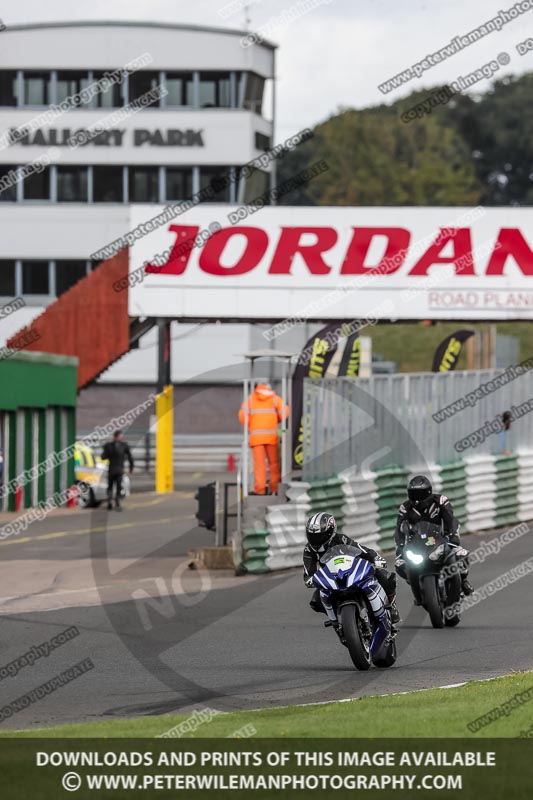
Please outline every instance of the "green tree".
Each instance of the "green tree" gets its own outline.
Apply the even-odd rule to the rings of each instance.
[[[533,205],[533,140],[531,134],[533,127],[533,74],[527,74],[519,78],[511,77],[495,82],[491,90],[477,99],[467,96],[459,96],[456,103],[445,112],[449,122],[457,129],[469,148],[479,181],[482,187],[481,202],[485,205]]]
[[[423,120],[424,124],[402,122],[397,108],[383,106],[363,111],[345,110],[315,128],[313,138],[281,159],[278,168],[279,183],[322,158],[328,165],[330,170],[310,181],[306,186],[283,197],[282,204],[311,205],[382,205],[386,206],[409,205],[470,205],[479,202],[480,189],[467,145],[456,130],[450,125],[443,124],[436,114]]]

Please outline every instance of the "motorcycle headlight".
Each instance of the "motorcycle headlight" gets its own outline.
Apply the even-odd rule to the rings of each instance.
[[[423,555],[415,553],[411,550],[407,550],[406,553],[407,558],[413,563],[418,565],[422,563],[424,559]]]
[[[434,549],[429,555],[429,559],[435,561],[442,557],[445,548],[444,544],[441,544],[441,545]]]

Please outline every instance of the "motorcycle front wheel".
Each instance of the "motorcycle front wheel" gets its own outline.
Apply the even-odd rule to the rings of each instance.
[[[444,628],[444,615],[442,606],[439,597],[437,579],[435,575],[426,575],[422,580],[423,585],[424,603],[425,607],[428,612],[432,624],[434,628]]]
[[[365,639],[359,609],[356,604],[350,604],[342,607],[340,613],[340,619],[349,652],[353,663],[356,668],[363,671],[368,670],[371,665],[370,648]]]
[[[456,607],[460,608],[461,588],[461,583],[458,575],[454,575],[453,578],[446,582],[447,595],[449,601],[445,610],[445,618],[444,622],[447,627],[454,627],[459,624],[461,617],[460,611],[452,615],[450,612],[450,608]]]

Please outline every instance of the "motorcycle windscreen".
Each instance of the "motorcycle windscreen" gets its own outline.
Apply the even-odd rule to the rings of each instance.
[[[413,531],[408,543],[410,548],[416,550],[420,548],[435,547],[446,542],[442,532],[441,526],[427,521],[420,521],[415,524]]]
[[[342,591],[350,588],[365,579],[373,573],[372,565],[367,561],[356,556],[345,554],[336,554],[314,574],[313,579],[316,586],[327,592],[334,591]]]
[[[335,545],[320,556],[319,562],[323,565],[328,563],[332,559],[345,556],[350,556],[358,558],[361,556],[361,552],[360,548],[349,545]]]

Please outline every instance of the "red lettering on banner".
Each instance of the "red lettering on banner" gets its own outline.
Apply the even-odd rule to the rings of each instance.
[[[297,253],[301,255],[311,274],[328,275],[332,268],[325,263],[322,257],[322,253],[332,248],[335,244],[338,237],[336,231],[329,227],[294,227],[288,228],[282,227],[279,241],[269,270],[270,274],[290,274],[291,269],[294,258]],[[300,242],[302,235],[308,233],[314,234],[317,238],[316,243],[305,245]]]
[[[272,244],[273,254],[271,259],[263,264],[262,272],[274,275],[291,275],[296,256],[300,255],[310,275],[328,275],[340,268],[340,275],[368,274],[384,276],[398,272],[406,260],[411,239],[410,230],[398,227],[351,227],[352,234],[344,255],[340,253],[331,267],[324,259],[324,255],[334,247],[346,229],[339,231],[332,227],[280,227],[279,232],[251,226],[235,226],[224,228],[213,234],[203,243],[194,244],[201,227],[190,225],[170,225],[168,231],[176,236],[172,248],[145,266],[146,273],[182,275],[187,268],[192,251],[198,249],[198,267],[205,273],[218,276],[234,276],[249,273],[262,263],[269,246],[270,237],[279,237]],[[443,264],[452,264],[456,275],[476,276],[472,255],[472,234],[469,228],[441,228],[433,241],[408,272],[408,276],[427,276],[431,267]],[[533,251],[519,228],[501,228],[484,273],[488,276],[501,276],[505,274],[509,258],[513,259],[523,275],[533,276]],[[379,262],[373,266],[366,263],[375,236],[386,237],[385,253]],[[239,253],[228,266],[222,263],[229,242],[235,245],[239,244]],[[305,235],[311,235],[315,238],[309,245],[302,242]],[[441,254],[447,244],[453,251],[448,257]],[[240,237],[239,241],[232,242],[232,236]]]
[[[495,248],[488,263],[486,271],[486,275],[503,275],[505,265],[509,256],[512,256],[515,260],[523,274],[528,275],[533,275],[533,252],[529,247],[522,234],[518,229],[501,228]]]
[[[389,274],[397,271],[402,265],[405,260],[410,240],[410,232],[403,228],[374,227],[368,228],[359,228],[353,227],[353,235],[346,254],[341,270],[341,274]],[[365,262],[373,237],[378,235],[386,236],[388,239],[385,253],[381,261],[375,267],[366,266]]]
[[[264,230],[254,227],[242,226],[222,229],[210,237],[202,249],[199,261],[199,266],[204,272],[214,275],[240,275],[248,272],[255,268],[264,255],[268,246],[268,235]],[[245,237],[246,243],[244,251],[237,262],[231,266],[223,266],[220,262],[223,251],[229,239],[237,234]]]
[[[445,264],[454,263],[456,275],[475,275],[472,259],[472,247],[470,230],[466,228],[454,229],[440,229],[435,241],[415,264],[408,274],[413,275],[427,275],[430,267],[435,264]],[[440,256],[441,251],[449,241],[453,241],[454,251],[451,256]],[[456,262],[463,257],[463,267]]]
[[[176,239],[174,245],[166,263],[162,265],[152,264],[146,265],[145,272],[149,273],[170,274],[181,275],[186,269],[193,246],[194,240],[199,232],[199,226],[171,225],[168,230],[176,234]]]

